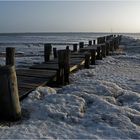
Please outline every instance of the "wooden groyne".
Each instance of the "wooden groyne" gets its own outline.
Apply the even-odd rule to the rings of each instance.
[[[83,67],[88,69],[90,65],[94,65],[96,64],[96,60],[101,60],[105,57],[109,55],[112,55],[114,51],[115,51],[119,48],[119,44],[121,39],[121,35],[108,35],[110,36],[99,37],[96,41],[94,40],[89,40],[87,44],[85,46],[84,42],[80,42],[76,44],[73,44],[73,50],[70,50],[68,45],[65,50],[58,50],[57,52],[57,48],[53,48],[53,51],[54,59],[50,61],[50,57],[52,49],[52,45],[50,44],[44,44],[44,61],[39,64],[32,65],[28,68],[22,68],[16,69],[15,66],[15,48],[7,48],[6,51],[6,66],[2,66],[0,69],[1,73],[0,74],[2,75],[5,67],[12,67],[12,73],[14,73],[15,74],[9,76],[9,72],[5,73],[4,74],[8,77],[6,82],[5,83],[5,78],[1,78],[0,81],[1,85],[3,85],[3,89],[1,91],[0,99],[1,105],[5,106],[5,105],[9,101],[11,101],[16,110],[13,118],[19,118],[20,110],[19,101],[18,103],[19,98],[21,100],[25,98],[31,91],[35,89],[39,86],[49,85],[58,86],[69,84],[69,74],[74,71],[78,69]],[[6,106],[6,111],[10,109]],[[10,91],[10,95],[9,97],[9,93]],[[9,100],[7,100],[8,97]],[[78,48],[79,45],[79,50]],[[12,96],[15,95],[14,97]]]

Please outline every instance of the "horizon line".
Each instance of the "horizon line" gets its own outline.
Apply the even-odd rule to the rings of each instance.
[[[58,32],[53,31],[51,32],[3,32],[1,33],[0,31],[0,34],[28,34],[39,33],[37,34],[41,33],[39,34],[43,33],[41,34],[52,33],[105,33],[109,34],[107,33],[113,34],[124,33],[128,33],[129,34],[130,33],[139,34],[140,32],[101,32],[103,31],[96,32],[98,31],[94,32],[95,31],[91,32],[87,31],[88,32],[84,31],[79,32],[81,31],[73,32],[66,31],[60,32],[62,31]]]

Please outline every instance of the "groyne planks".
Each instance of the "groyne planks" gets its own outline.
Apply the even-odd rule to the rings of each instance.
[[[79,45],[79,52],[77,48],[78,44],[73,44],[73,50],[69,50],[69,49],[68,45],[66,48],[66,52],[69,56],[65,55],[65,57],[61,56],[58,56],[59,53],[57,52],[56,48],[52,50],[56,51],[55,52],[54,60],[50,60],[51,46],[51,44],[45,44],[44,47],[44,62],[30,66],[29,68],[16,69],[16,71],[19,94],[20,99],[22,99],[30,93],[31,91],[40,86],[43,86],[48,84],[52,81],[54,81],[57,86],[57,84],[59,85],[61,83],[57,82],[63,80],[65,81],[61,82],[62,86],[64,84],[69,83],[68,77],[70,73],[78,69],[86,63],[86,68],[88,68],[87,64],[95,64],[95,60],[99,59],[100,60],[107,55],[109,55],[108,52],[112,52],[118,47],[120,40],[120,36],[116,37],[111,35],[112,36],[100,37],[96,40],[98,44],[95,44],[95,41],[89,41],[89,42],[88,46],[87,43],[85,46],[84,42],[80,42]],[[6,64],[9,65],[14,65],[15,63],[14,57],[15,49],[11,48],[8,48],[7,51],[6,60]],[[60,55],[64,54],[64,52],[59,54],[62,54]],[[61,58],[60,60],[58,59]]]

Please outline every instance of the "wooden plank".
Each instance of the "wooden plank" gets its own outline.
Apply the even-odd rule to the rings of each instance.
[[[79,51],[84,52],[89,51],[95,49],[96,50],[98,48],[88,47],[87,48],[83,48]]]
[[[33,77],[19,76],[17,76],[17,80],[20,86],[21,85],[23,84],[21,83],[33,84],[31,83],[37,84],[38,84],[38,85],[48,81],[50,80],[48,79],[41,78]]]
[[[26,97],[27,97],[28,94],[32,91],[34,90],[31,88],[19,88],[21,87],[18,88],[19,92],[19,99],[22,100]]]
[[[58,70],[59,69],[58,64],[36,64],[38,65],[34,65],[29,68],[32,69],[39,69],[52,70]]]
[[[36,70],[28,69],[18,69],[17,71],[16,69],[17,76],[25,76],[32,77],[36,77],[40,78],[38,77],[43,78],[48,78],[55,77],[57,72],[56,71],[46,70],[38,70],[34,69]]]
[[[70,73],[71,72],[78,69],[80,67],[85,63],[85,60],[82,61],[78,64],[74,65],[76,64],[71,65],[70,69]]]
[[[22,88],[26,88],[33,89],[39,86],[43,85],[44,84],[40,84],[28,83],[20,82],[19,84],[18,82],[18,87]]]
[[[71,61],[70,67],[72,67],[74,65],[78,65],[83,61],[73,61],[72,63]]]
[[[34,65],[29,68],[32,69],[38,69],[51,70],[58,70],[59,69],[58,64],[36,64],[38,65]],[[84,59],[70,59],[70,67],[74,65],[80,65],[78,64],[82,62],[83,60],[84,62]]]
[[[38,70],[34,69],[36,70],[28,69],[21,68],[16,70],[18,72],[24,71],[25,72],[29,72],[36,73],[39,74],[37,73],[43,74],[41,73],[48,75],[49,74],[53,74],[57,72],[54,70]]]
[[[84,58],[86,56],[83,54],[72,54],[71,53],[70,58]]]
[[[57,58],[52,60],[51,60],[47,62],[42,63],[44,64],[54,64],[58,63],[58,59]]]
[[[85,59],[86,58],[80,58],[76,57],[78,58],[70,58],[70,61],[74,61],[75,59],[75,61],[80,60],[81,60],[81,61]]]
[[[85,53],[83,52],[72,52],[71,55],[84,55],[85,57]]]

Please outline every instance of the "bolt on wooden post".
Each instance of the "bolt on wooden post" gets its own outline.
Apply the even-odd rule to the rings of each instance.
[[[52,46],[49,42],[48,44],[44,44],[44,61],[47,62],[50,60],[50,57],[52,49]]]

